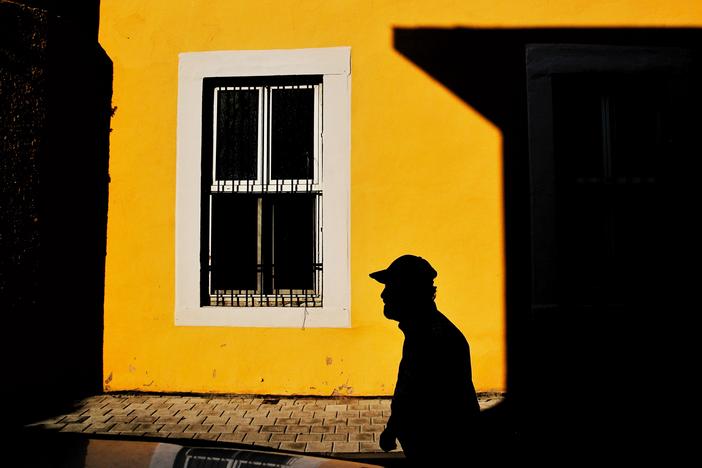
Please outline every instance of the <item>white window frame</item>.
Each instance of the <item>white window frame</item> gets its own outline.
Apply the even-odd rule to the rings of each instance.
[[[228,326],[249,327],[350,328],[350,246],[349,242],[350,210],[350,96],[351,74],[349,46],[329,48],[247,51],[221,51],[181,53],[179,57],[175,241],[175,324],[179,326]],[[201,158],[211,156],[202,154],[202,105],[203,79],[213,77],[262,77],[280,75],[323,75],[323,126],[321,163],[323,200],[323,290],[322,307],[229,307],[200,305],[200,280]]]

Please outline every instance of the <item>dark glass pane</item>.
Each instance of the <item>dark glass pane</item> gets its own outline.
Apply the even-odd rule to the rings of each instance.
[[[313,289],[313,267],[315,243],[315,195],[309,194],[287,194],[275,196],[273,208],[273,237],[275,274],[274,283],[276,289]]]
[[[630,178],[648,178],[653,177],[656,171],[656,161],[663,148],[663,125],[664,119],[661,98],[657,93],[666,88],[652,79],[636,79],[632,77],[618,87],[613,94],[612,136],[613,152],[613,171],[615,176]]]
[[[217,111],[216,173],[216,180],[255,180],[257,175],[258,127],[258,106],[259,92],[255,90],[244,90],[232,91],[220,90],[218,94]]]
[[[272,110],[271,127],[271,175],[273,179],[313,179],[313,151],[315,138],[314,131],[314,89],[275,89],[271,91],[272,99],[271,106]]]
[[[557,155],[556,164],[561,175],[571,180],[604,177],[602,100],[603,96],[600,87],[594,77],[582,76],[557,76],[553,78],[554,134],[554,150]]]
[[[213,194],[212,198],[211,237],[211,290],[240,289],[256,290],[257,222],[258,203],[256,195],[234,194]]]

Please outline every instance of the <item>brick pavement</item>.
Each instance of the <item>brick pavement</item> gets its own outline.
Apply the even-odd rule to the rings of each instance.
[[[76,403],[75,411],[28,425],[31,429],[158,438],[181,439],[201,439],[269,447],[277,449],[322,454],[382,452],[377,443],[390,414],[390,398],[298,398],[247,396],[189,396],[129,394],[107,394],[87,398]],[[479,394],[480,409],[492,407],[503,399],[500,393]],[[436,411],[450,411],[450,405],[428,400],[425,404],[436,406]]]

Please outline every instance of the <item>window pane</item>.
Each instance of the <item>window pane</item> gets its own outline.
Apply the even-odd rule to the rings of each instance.
[[[216,175],[216,180],[256,180],[257,171],[258,135],[258,110],[259,90],[220,90],[218,94],[217,107]]]
[[[315,239],[315,194],[287,194],[274,197],[273,217],[274,257],[275,273],[274,284],[276,289],[312,289],[314,284],[313,279],[313,270]]]
[[[666,84],[653,79],[629,78],[618,86],[613,97],[613,113],[612,122],[614,165],[613,171],[616,176],[629,178],[634,177],[650,178],[655,175],[658,157],[664,150],[664,128],[663,124],[665,120],[663,100],[659,93],[667,88]]]
[[[211,290],[249,289],[256,290],[257,266],[257,223],[258,203],[256,195],[232,194],[213,194],[212,198],[211,237]]]
[[[314,145],[315,140],[314,129],[314,89],[271,89],[271,113],[271,175],[273,179],[313,179]]]
[[[603,151],[603,116],[602,104],[603,94],[595,77],[584,75],[553,76],[554,133],[555,135],[554,148],[558,157],[556,161],[560,175],[571,181],[586,178],[602,178],[605,174],[605,161]]]

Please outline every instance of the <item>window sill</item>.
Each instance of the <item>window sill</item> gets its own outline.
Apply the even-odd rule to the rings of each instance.
[[[245,327],[296,328],[350,328],[349,308],[317,307],[309,308],[275,307],[216,307],[206,306],[195,308],[184,308],[177,311],[175,319],[175,326],[220,326]]]

